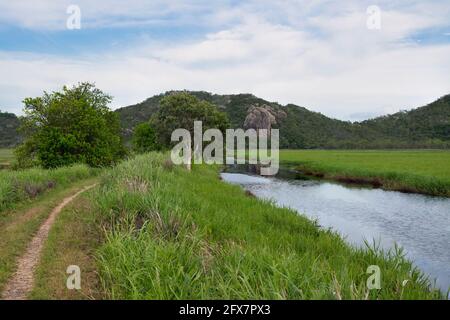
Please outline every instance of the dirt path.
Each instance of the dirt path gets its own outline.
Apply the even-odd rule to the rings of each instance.
[[[42,224],[37,233],[33,238],[28,247],[25,253],[19,260],[17,270],[10,280],[8,281],[2,294],[2,299],[9,300],[26,300],[28,293],[33,289],[34,271],[38,263],[45,241],[48,237],[49,231],[57,216],[65,206],[75,199],[80,194],[96,186],[96,184],[84,187],[84,188],[71,196],[64,198],[62,202],[56,207],[52,211],[45,222]]]

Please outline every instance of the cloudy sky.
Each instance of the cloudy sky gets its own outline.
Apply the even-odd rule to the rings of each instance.
[[[341,119],[358,120],[424,105],[450,92],[450,4],[448,0],[424,1],[395,1],[253,0],[244,1],[228,0],[103,0],[0,0],[0,110],[21,113],[23,97],[41,95],[42,91],[58,90],[62,85],[85,81],[95,82],[98,87],[114,96],[113,108],[137,103],[155,94],[174,89],[204,90],[216,93],[252,93],[260,97],[283,104],[292,103]],[[74,22],[69,5],[77,5],[81,13],[81,29],[67,29]],[[373,4],[380,8],[380,29],[374,22],[377,16],[369,7]]]

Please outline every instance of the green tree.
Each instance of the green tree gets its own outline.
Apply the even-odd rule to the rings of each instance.
[[[96,167],[111,165],[124,156],[125,151],[120,134],[119,118],[107,107],[113,98],[98,89],[92,83],[80,83],[70,88],[65,86],[60,92],[44,93],[42,97],[24,99],[24,115],[21,119],[21,125],[20,130],[24,138],[22,145],[17,148],[16,155],[20,166],[35,164],[41,165],[45,168],[51,168],[69,165],[75,163],[84,163]]]
[[[219,111],[216,106],[204,100],[200,100],[194,96],[185,92],[171,94],[161,99],[159,110],[153,116],[150,121],[157,135],[158,143],[163,146],[168,147],[172,146],[171,139],[171,134],[175,129],[182,128],[189,130],[193,137],[194,121],[202,121],[203,132],[214,127],[224,132],[229,126],[229,121],[227,115],[223,112]]]
[[[135,127],[132,142],[133,150],[139,153],[143,153],[152,151],[160,149],[157,140],[156,134],[154,130],[151,125],[147,122],[139,124]]]

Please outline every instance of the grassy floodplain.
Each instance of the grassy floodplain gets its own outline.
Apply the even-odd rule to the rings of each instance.
[[[191,172],[170,163],[167,155],[152,153],[124,162],[104,174],[101,184],[92,194],[91,200],[94,207],[85,212],[86,216],[96,213],[100,230],[104,232],[102,243],[96,250],[100,279],[105,297],[131,299],[208,299],[213,298],[264,299],[390,299],[442,298],[441,292],[430,290],[428,280],[397,252],[384,253],[373,249],[359,249],[348,246],[336,233],[319,229],[315,223],[293,211],[250,196],[238,186],[226,184],[218,176],[219,168],[211,166],[194,166]],[[382,289],[369,291],[366,286],[367,277],[366,270],[369,265],[379,265],[382,272]],[[40,283],[52,283],[41,278]],[[43,292],[52,290],[41,288]]]
[[[406,150],[384,151],[318,150],[280,150],[280,160],[283,165],[293,167],[308,175],[345,182],[368,184],[390,190],[395,190],[407,192],[414,192],[442,196],[450,196],[450,150]]]

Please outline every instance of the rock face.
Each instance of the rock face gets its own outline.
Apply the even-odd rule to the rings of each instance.
[[[246,130],[252,128],[258,131],[261,129],[266,129],[268,134],[270,135],[271,129],[273,124],[277,124],[277,112],[273,110],[270,106],[264,105],[259,106],[251,106],[248,110],[247,115],[244,122],[244,129]],[[282,116],[284,115],[279,115]]]

